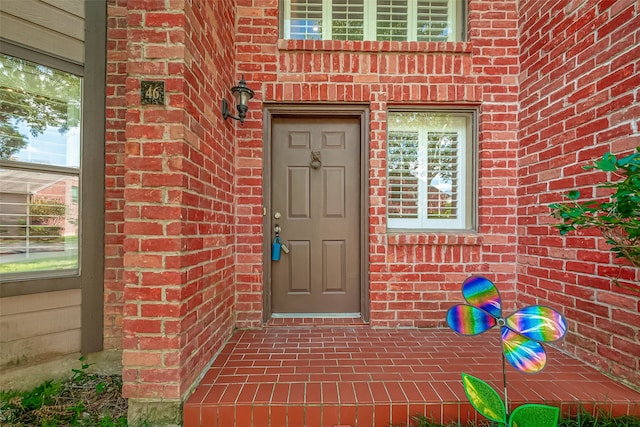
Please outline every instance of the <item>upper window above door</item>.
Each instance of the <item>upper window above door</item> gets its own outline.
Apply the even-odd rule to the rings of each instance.
[[[390,41],[463,41],[465,37],[465,2],[461,0],[283,0],[281,36],[285,39],[318,40],[367,40]]]

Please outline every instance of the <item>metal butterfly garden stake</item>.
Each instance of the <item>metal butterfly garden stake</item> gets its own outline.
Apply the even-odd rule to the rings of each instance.
[[[541,342],[551,342],[559,340],[566,334],[567,326],[564,317],[552,308],[536,305],[523,308],[503,318],[499,292],[495,285],[487,278],[480,276],[471,276],[462,283],[462,294],[468,304],[459,304],[450,308],[447,313],[447,323],[456,332],[463,335],[478,335],[496,326],[500,328],[502,347],[502,365],[504,389],[504,402],[493,388],[483,381],[467,374],[462,373],[463,385],[468,398],[475,409],[490,420],[512,427],[556,427],[559,413],[558,408],[544,405],[532,404],[522,405],[509,414],[508,408],[506,368],[505,360],[517,370],[526,373],[535,373],[541,371],[546,365],[547,357]]]

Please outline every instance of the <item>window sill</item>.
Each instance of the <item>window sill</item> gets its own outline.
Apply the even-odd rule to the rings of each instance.
[[[387,52],[410,52],[450,54],[470,54],[472,50],[472,46],[470,42],[421,42],[413,41],[409,42],[389,41],[352,41],[330,40],[301,40],[279,39],[277,45],[278,49],[282,51],[307,51],[374,52],[382,53]]]
[[[392,246],[403,245],[453,245],[472,246],[481,245],[483,242],[483,236],[479,234],[471,232],[450,232],[446,233],[426,232],[423,233],[414,231],[410,232],[393,231],[388,233],[388,245]]]

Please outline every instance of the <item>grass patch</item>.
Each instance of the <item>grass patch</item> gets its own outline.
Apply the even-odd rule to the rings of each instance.
[[[595,416],[583,413],[568,419],[561,419],[557,427],[636,427],[640,427],[640,418],[627,416],[614,417],[604,414],[599,414]]]
[[[78,267],[78,262],[77,258],[59,257],[54,258],[48,258],[28,260],[23,261],[0,264],[0,273],[11,273],[26,272],[48,270],[74,269]]]
[[[36,426],[45,427],[60,427],[64,426],[83,427],[127,427],[127,400],[121,397],[122,383],[122,376],[91,374],[87,372],[88,366],[81,357],[82,365],[80,369],[73,369],[73,374],[69,379],[55,381],[48,380],[31,390],[25,391],[0,391],[0,425],[10,427]]]
[[[599,414],[595,416],[584,412],[570,417],[561,419],[558,424],[558,427],[640,427],[640,418],[627,416],[613,417],[606,414]],[[489,421],[471,422],[462,424],[454,422],[445,425],[434,422],[424,416],[413,416],[412,423],[408,426],[404,426],[403,424],[390,426],[393,427],[497,427],[503,425]]]

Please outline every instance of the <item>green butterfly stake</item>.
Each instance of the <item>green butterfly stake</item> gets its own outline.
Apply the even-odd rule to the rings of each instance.
[[[493,388],[481,380],[470,375],[462,374],[463,384],[467,397],[476,410],[490,420],[512,427],[557,427],[559,412],[558,408],[536,404],[526,404],[517,408],[509,415],[507,392],[506,361],[519,371],[527,373],[535,373],[541,371],[546,364],[546,353],[540,342],[551,342],[559,340],[565,335],[567,327],[565,318],[552,308],[541,306],[529,306],[503,318],[499,293],[494,284],[489,280],[481,276],[472,276],[465,280],[462,286],[462,294],[467,303],[453,306],[447,311],[447,323],[456,332],[463,335],[478,335],[496,326],[500,326],[502,349],[502,365],[504,388],[504,402]]]

